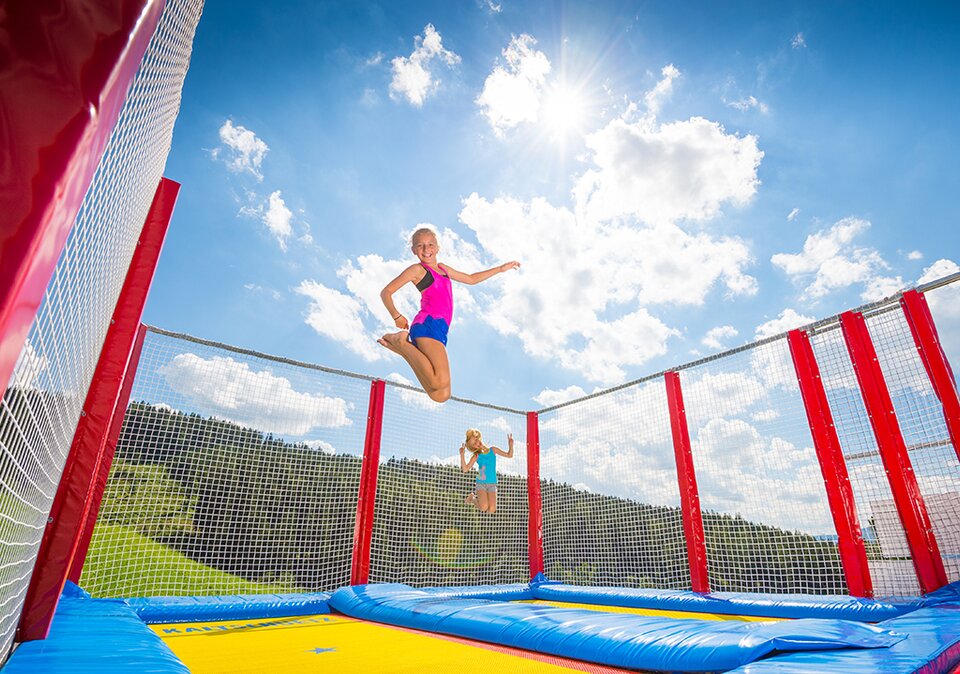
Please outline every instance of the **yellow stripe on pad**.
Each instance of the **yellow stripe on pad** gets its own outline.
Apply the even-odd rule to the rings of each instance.
[[[514,603],[530,603],[540,605],[547,605],[565,608],[574,608],[613,613],[624,613],[658,617],[663,617],[683,619],[697,619],[721,621],[730,620],[752,622],[765,622],[787,620],[780,618],[718,614],[710,613],[639,608],[551,601],[547,600],[520,600]]]
[[[425,672],[492,671],[522,674],[555,674],[591,671],[583,667],[556,665],[536,659],[496,651],[484,646],[336,615],[325,614],[308,616],[242,621],[164,624],[150,626],[194,674],[261,674],[273,672],[336,672],[340,674],[367,674],[382,672],[421,674]]]

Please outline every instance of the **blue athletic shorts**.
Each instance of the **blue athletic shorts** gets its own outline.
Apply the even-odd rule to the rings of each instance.
[[[410,326],[409,331],[409,339],[412,341],[417,338],[424,337],[430,338],[440,342],[445,345],[447,344],[447,338],[449,327],[446,321],[441,318],[426,316],[422,322],[417,322]]]

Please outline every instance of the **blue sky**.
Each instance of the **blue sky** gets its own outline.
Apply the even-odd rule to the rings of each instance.
[[[441,260],[467,272],[518,258],[524,267],[472,288],[455,287],[456,316],[449,343],[454,395],[528,410],[626,381],[833,314],[958,269],[960,7],[955,3],[875,3],[457,2],[211,2],[201,18],[165,175],[184,184],[144,316],[149,324],[264,352],[382,377],[414,379],[402,360],[376,345],[375,338],[392,327],[377,292],[413,258],[406,237],[422,223],[440,231]],[[416,293],[410,287],[400,305],[411,317]]]

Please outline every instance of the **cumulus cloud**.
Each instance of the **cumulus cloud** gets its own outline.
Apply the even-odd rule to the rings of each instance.
[[[459,55],[443,47],[441,34],[430,24],[426,25],[423,35],[414,37],[415,47],[409,57],[398,56],[391,61],[393,75],[390,87],[391,98],[405,100],[416,107],[422,107],[425,100],[439,88],[441,82],[435,73],[439,64],[451,67],[461,62]]]
[[[870,228],[871,222],[848,216],[834,224],[831,228],[807,236],[801,253],[779,253],[772,256],[771,262],[782,270],[795,282],[805,286],[802,292],[803,298],[813,300],[821,298],[835,290],[845,288],[855,284],[864,284],[864,296],[869,296],[901,281],[884,278],[880,272],[889,267],[876,248],[855,246],[854,240]]]
[[[507,130],[525,122],[537,121],[544,82],[552,67],[545,54],[533,48],[537,41],[527,33],[514,37],[502,53],[506,65],[497,65],[485,80],[483,89],[476,102],[497,136],[502,137]]]
[[[380,360],[386,352],[375,341],[377,336],[365,330],[363,318],[366,313],[364,306],[353,296],[344,294],[313,280],[305,280],[294,290],[310,300],[305,316],[305,322],[319,334],[328,337],[368,361]]]
[[[907,259],[913,261],[922,260],[924,256],[923,257],[923,253],[918,250],[913,250],[906,255]]]
[[[960,363],[960,281],[925,292],[925,297],[938,330],[942,346],[949,360],[956,369]],[[924,284],[960,272],[960,265],[949,259],[939,259],[926,268],[918,280],[918,284]]]
[[[672,94],[673,88],[673,82],[682,75],[674,65],[670,64],[663,67],[661,71],[662,79],[650,91],[645,94],[644,99],[648,112],[655,117],[658,115],[663,104]]]
[[[286,205],[280,190],[271,193],[265,202],[255,206],[242,208],[240,212],[242,215],[260,220],[266,226],[268,230],[276,239],[282,251],[287,252],[287,241],[293,234],[292,222],[293,214]]]
[[[268,369],[254,371],[248,363],[217,355],[206,359],[191,353],[181,353],[158,370],[171,388],[189,400],[201,414],[213,416],[262,431],[295,436],[306,434],[316,428],[333,428],[351,425],[352,421],[347,415],[349,407],[344,399],[294,390],[289,380],[274,374]]]
[[[757,170],[764,153],[758,149],[756,136],[728,134],[720,124],[698,117],[662,125],[648,117],[632,123],[622,118],[613,120],[604,128],[588,136],[585,141],[595,167],[585,172],[574,187],[577,214],[594,222],[630,216],[649,224],[675,223],[682,220],[704,221],[717,216],[725,203],[744,205],[754,196],[759,185]]]
[[[759,325],[755,330],[755,335],[758,340],[775,335],[781,334],[793,329],[815,322],[816,318],[809,316],[803,315],[792,309],[788,308],[782,311],[777,317]]]
[[[588,394],[580,387],[575,385],[573,385],[558,390],[544,389],[532,399],[544,408],[550,407],[582,397]]]
[[[707,347],[713,349],[723,349],[723,344],[722,340],[737,336],[739,333],[733,326],[726,325],[714,327],[708,331],[702,340],[702,344]]]
[[[242,126],[234,126],[231,120],[227,119],[219,130],[219,136],[227,155],[225,161],[229,170],[239,173],[248,173],[254,176],[258,181],[262,181],[263,177],[260,171],[260,166],[264,157],[269,150],[268,145],[253,132]],[[213,159],[218,159],[223,153],[221,148],[215,148],[212,153]]]

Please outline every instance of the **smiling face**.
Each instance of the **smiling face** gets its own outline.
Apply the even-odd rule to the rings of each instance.
[[[417,256],[421,263],[431,266],[436,266],[436,255],[439,249],[436,237],[432,231],[428,230],[419,230],[413,235],[411,251]]]
[[[483,446],[481,433],[476,429],[469,429],[466,434],[465,444],[468,449],[473,452],[476,453],[482,450]]]

